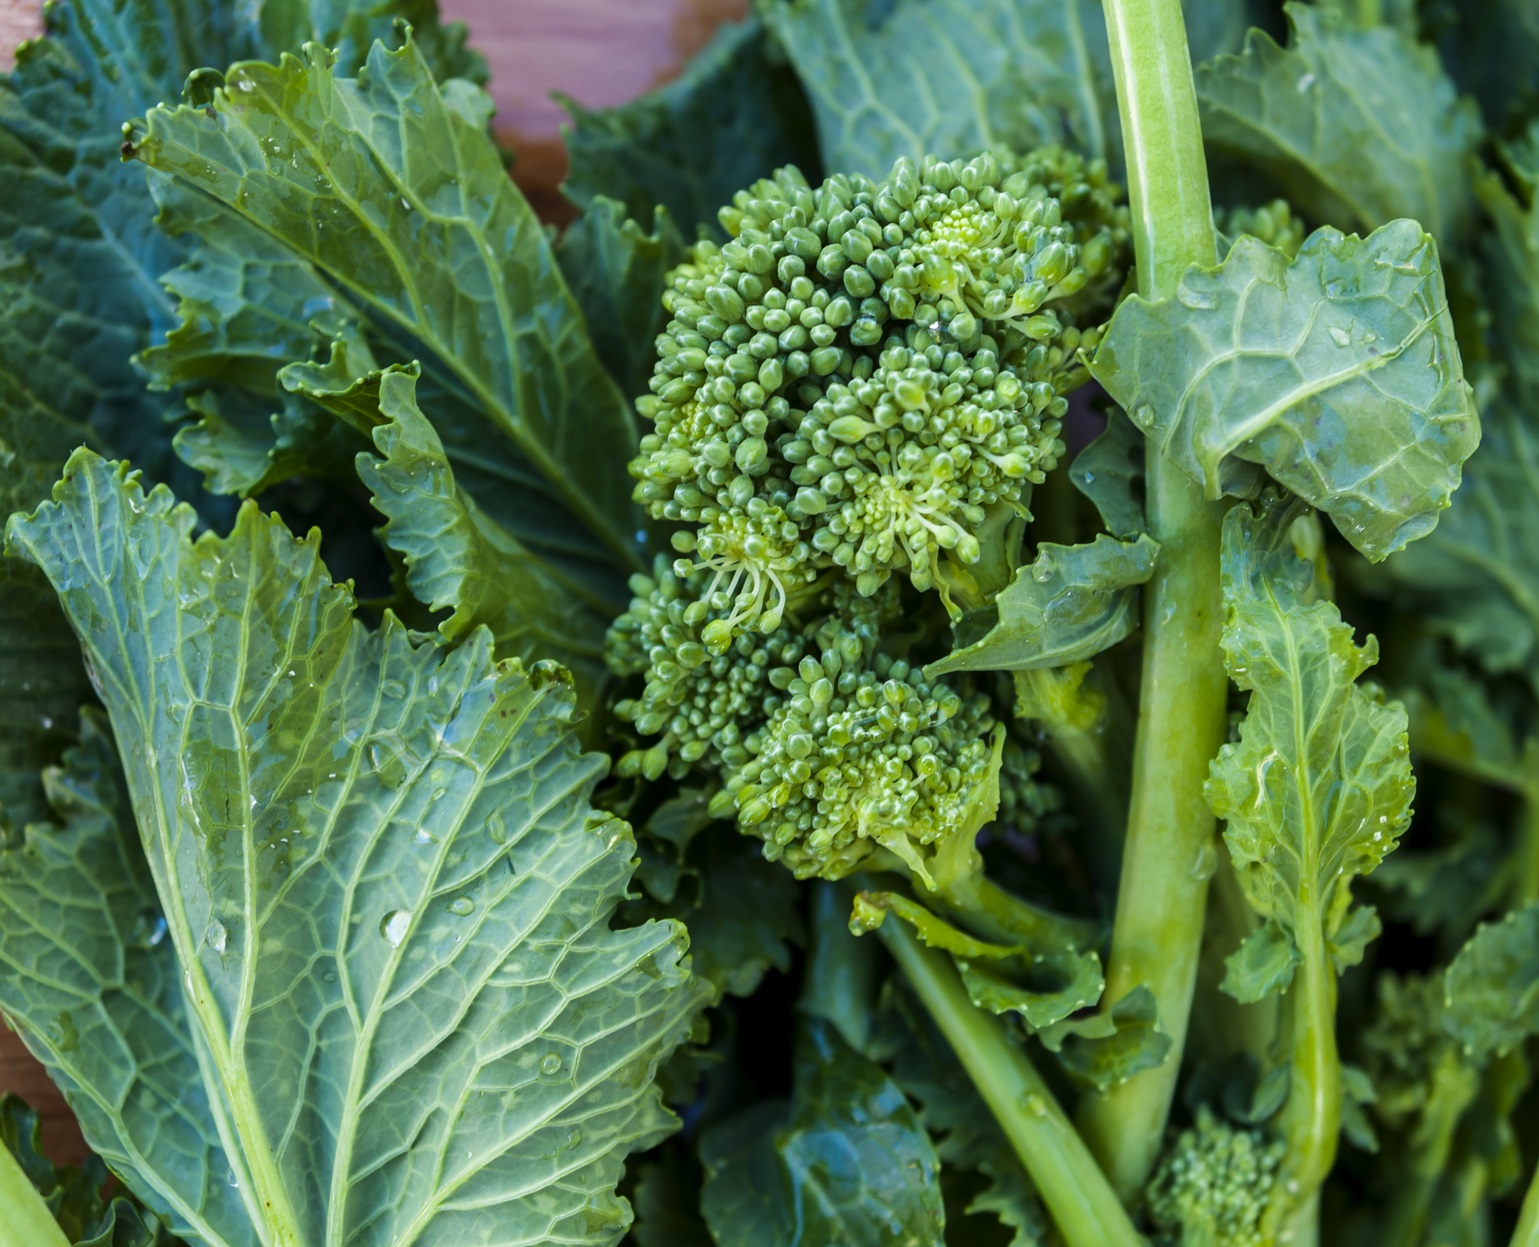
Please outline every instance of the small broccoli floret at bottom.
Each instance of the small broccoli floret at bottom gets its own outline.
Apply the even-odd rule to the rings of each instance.
[[[619,774],[682,777],[696,770],[713,775],[722,785],[710,809],[717,817],[734,818],[744,832],[764,839],[766,858],[783,860],[798,876],[843,877],[883,848],[928,882],[947,873],[951,853],[965,856],[977,831],[997,810],[1003,737],[984,695],[967,695],[880,648],[882,635],[901,619],[896,584],[864,597],[839,576],[806,603],[802,618],[787,616],[770,634],[739,633],[723,652],[714,652],[700,639],[730,606],[702,599],[710,580],[703,570],[683,575],[660,557],[652,575],[632,578],[633,604],[611,629],[607,657],[617,675],[645,674],[641,695],[616,703],[616,716],[657,742],[621,756]]]
[[[1181,1132],[1174,1141],[1146,1190],[1146,1208],[1161,1242],[1176,1247],[1264,1247],[1266,1238],[1261,1229],[1262,1217],[1278,1177],[1285,1149],[1280,1142],[1269,1141],[1260,1131],[1233,1127],[1202,1107],[1195,1127]]]

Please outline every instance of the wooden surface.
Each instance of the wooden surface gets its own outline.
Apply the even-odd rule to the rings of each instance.
[[[496,130],[518,153],[514,175],[536,208],[549,219],[564,220],[567,214],[558,189],[566,164],[559,131],[566,115],[549,95],[558,90],[592,109],[620,104],[668,80],[691,54],[703,46],[721,20],[743,17],[749,0],[439,0],[446,16],[465,22],[491,68],[491,88],[497,104]],[[85,1151],[66,1104],[15,1036],[0,1025],[0,1092],[16,1092],[37,1108],[43,1118],[45,1149],[60,1163],[76,1159]],[[0,68],[9,68],[14,44],[37,33],[41,0],[0,0]]]

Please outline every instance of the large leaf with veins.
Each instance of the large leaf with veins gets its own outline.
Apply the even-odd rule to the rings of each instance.
[[[351,593],[330,581],[312,537],[300,540],[248,502],[229,537],[190,539],[194,513],[84,449],[73,456],[53,501],[9,524],[9,547],[47,573],[82,644],[120,745],[133,812],[183,976],[186,1019],[220,1146],[258,1241],[295,1247],[617,1242],[630,1216],[614,1190],[625,1154],[660,1139],[674,1125],[652,1083],[657,1063],[681,1039],[705,993],[682,966],[683,930],[665,921],[614,932],[608,922],[630,879],[634,844],[627,827],[588,803],[605,761],[580,752],[573,734],[570,680],[560,669],[493,663],[484,630],[453,651],[416,643],[390,616],[375,634],[354,620]],[[164,1186],[192,1202],[201,1196],[155,1169]]]

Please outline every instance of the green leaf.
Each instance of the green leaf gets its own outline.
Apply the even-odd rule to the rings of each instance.
[[[729,996],[751,997],[771,968],[784,973],[791,968],[792,946],[801,942],[803,934],[799,911],[800,891],[793,876],[780,865],[765,860],[757,844],[732,829],[719,826],[695,842],[688,860],[699,870],[698,897],[693,907],[678,914],[690,931],[694,973]]]
[[[814,1016],[799,1020],[793,1095],[789,1109],[770,1101],[705,1132],[700,1149],[706,1172],[701,1209],[719,1247],[788,1247],[796,1243],[825,1243],[861,1247],[902,1243],[920,1247],[942,1247],[945,1221],[938,1181],[939,1163],[931,1142],[899,1089],[876,1064],[852,1050],[831,1023]]]
[[[15,1096],[0,1097],[0,1147],[10,1152],[55,1219],[67,1242],[80,1247],[177,1247],[174,1241],[157,1219],[145,1213],[127,1197],[103,1198],[102,1191],[108,1176],[99,1158],[89,1157],[82,1165],[56,1168],[42,1152],[38,1116]],[[7,1206],[7,1216],[14,1216],[18,1210]],[[36,1247],[29,1238],[24,1247]]]
[[[1134,588],[1151,578],[1159,545],[1146,535],[1125,543],[1103,534],[1088,544],[1072,546],[1043,543],[1033,564],[1019,568],[1012,583],[996,599],[998,621],[983,638],[926,667],[929,676],[965,671],[1022,670],[1064,667],[1087,660],[1125,639],[1137,625],[1137,595]]]
[[[669,320],[662,299],[669,271],[684,260],[689,250],[665,207],[656,208],[650,236],[635,221],[624,218],[624,206],[600,195],[560,238],[555,249],[563,274],[584,317],[596,351],[626,397],[647,394],[656,353],[655,341]]]
[[[1485,0],[1480,5],[1439,4],[1435,11],[1441,28],[1439,42],[1442,59],[1461,89],[1475,96],[1480,102],[1488,124],[1497,131],[1533,115],[1539,106],[1539,11],[1527,0]]]
[[[1455,242],[1469,226],[1473,205],[1467,161],[1483,137],[1479,115],[1472,102],[1458,98],[1434,51],[1401,32],[1382,28],[1360,30],[1320,8],[1294,3],[1285,7],[1292,33],[1286,50],[1260,30],[1250,32],[1242,55],[1221,57],[1196,71],[1204,137],[1211,149],[1259,168],[1309,217],[1347,229],[1373,230],[1399,217],[1412,217],[1444,245]]]
[[[1226,958],[1226,972],[1219,989],[1242,1003],[1256,1003],[1271,995],[1284,993],[1291,983],[1300,958],[1298,950],[1287,930],[1275,920],[1268,920],[1246,937],[1237,951]]]
[[[1413,222],[1397,221],[1362,239],[1327,228],[1312,233],[1295,259],[1244,236],[1216,269],[1188,269],[1172,297],[1154,303],[1134,295],[1118,307],[1092,365],[1092,372],[1144,431],[1212,497],[1255,492],[1260,468],[1330,516],[1357,550],[1377,561],[1431,530],[1460,480],[1460,468],[1478,444],[1480,424],[1462,371],[1435,246]]]
[[[574,673],[589,705],[604,677],[603,642],[609,619],[564,578],[561,567],[525,547],[457,485],[455,472],[433,427],[417,404],[418,370],[414,367],[370,372],[343,391],[305,390],[315,401],[347,410],[354,419],[373,417],[371,437],[378,456],[364,452],[357,456],[357,471],[386,523],[380,531],[385,544],[404,558],[407,585],[415,598],[434,611],[449,611],[437,629],[446,642],[459,642],[482,624],[491,631],[499,657],[556,658]]]
[[[78,707],[91,696],[78,648],[46,580],[37,570],[16,561],[0,558],[0,846],[9,843],[27,823],[45,816],[47,809],[39,772],[56,761],[69,740]]]
[[[1486,405],[1482,444],[1466,466],[1464,484],[1433,534],[1387,564],[1383,572],[1406,604],[1435,633],[1446,637],[1492,676],[1523,675],[1531,686],[1539,688],[1539,486],[1539,432],[1530,416],[1502,397]]]
[[[50,821],[34,820],[22,840],[0,853],[0,1008],[67,1097],[89,1145],[148,1207],[168,1220],[174,1230],[204,1243],[254,1246],[257,1242],[238,1193],[226,1179],[232,1168],[224,1154],[183,1007],[180,970],[138,837],[114,747],[98,712],[82,717],[80,744],[66,754],[64,768],[46,773]]]
[[[557,97],[573,118],[564,135],[571,168],[562,190],[573,202],[586,209],[601,195],[623,203],[626,215],[640,222],[652,219],[656,207],[664,207],[687,235],[703,228],[718,234],[717,213],[740,190],[787,164],[797,165],[813,182],[817,182],[818,153],[807,103],[792,73],[772,53],[762,25],[752,17],[742,23],[722,25],[710,44],[687,64],[680,78],[619,108],[591,111],[569,98]]]
[[[1483,1062],[1494,1055],[1504,1055],[1539,1030],[1539,902],[1532,902],[1507,914],[1502,921],[1481,926],[1450,965],[1446,977],[1447,1008],[1444,1023],[1473,1059]]]
[[[156,108],[133,131],[128,144],[138,159],[218,199],[315,269],[386,340],[425,353],[424,372],[483,416],[482,440],[507,439],[527,463],[539,494],[525,505],[544,510],[551,552],[591,565],[640,567],[634,537],[637,526],[625,467],[637,438],[628,406],[599,361],[544,231],[506,174],[496,146],[455,95],[437,88],[419,49],[410,43],[394,53],[376,44],[357,80],[337,77],[323,48],[309,44],[303,59],[285,56],[278,67],[252,62],[236,65],[205,107]]]
[[[637,1218],[631,1236],[637,1247],[712,1247],[712,1240],[698,1210],[700,1176],[696,1165],[691,1163],[687,1169],[672,1149],[659,1156],[647,1159],[637,1164],[637,1178],[632,1198]]]
[[[1226,744],[1212,764],[1205,795],[1216,816],[1228,821],[1224,835],[1249,903],[1300,949],[1336,935],[1347,917],[1351,880],[1374,870],[1408,825],[1413,791],[1405,711],[1355,681],[1378,657],[1374,640],[1359,648],[1333,602],[1312,599],[1313,567],[1293,550],[1289,532],[1299,506],[1271,499],[1259,510],[1237,505],[1225,518],[1222,560],[1226,622],[1221,642],[1228,671],[1239,687],[1252,693],[1235,743]]]
[[[851,929],[863,933],[879,929],[889,912],[911,925],[924,945],[943,951],[953,957],[973,1004],[996,1015],[1015,1013],[1033,1030],[1043,1030],[1061,1022],[1071,1014],[1095,1004],[1105,987],[1098,954],[1059,945],[1004,945],[982,940],[938,917],[916,901],[896,893],[863,891],[856,898],[851,918]]]
[[[812,101],[825,166],[880,179],[899,157],[968,157],[985,148],[1025,149],[1057,143],[1121,166],[1116,103],[1101,5],[1095,0],[898,0],[879,6],[861,0],[766,0],[759,11],[784,47]]]
[[[1078,491],[1093,503],[1109,533],[1119,538],[1132,539],[1145,531],[1144,484],[1146,438],[1118,408],[1109,408],[1104,430],[1074,458],[1069,470],[1070,480]]]
[[[1514,397],[1530,409],[1539,398],[1539,201],[1533,181],[1539,168],[1529,170],[1515,169],[1518,190],[1515,194],[1498,175],[1484,170],[1474,184],[1491,226],[1482,239],[1484,267],[1492,279],[1481,283],[1481,297],[1490,305],[1491,331],[1507,369]],[[1527,140],[1539,158],[1539,121],[1535,122]]]
[[[626,826],[588,803],[605,761],[578,752],[569,679],[559,669],[491,661],[489,635],[480,630],[454,652],[417,644],[389,614],[376,634],[356,622],[349,590],[330,583],[312,537],[299,541],[247,502],[230,537],[188,540],[195,516],[162,488],[145,495],[125,473],[84,450],[74,455],[53,502],[9,524],[9,548],[44,567],[83,643],[123,751],[128,788],[185,987],[185,1013],[199,1062],[178,1093],[206,1093],[219,1130],[193,1136],[223,1156],[236,1185],[212,1185],[243,1214],[241,1233],[202,1235],[214,1247],[256,1240],[339,1246],[365,1231],[390,1241],[617,1243],[630,1217],[613,1191],[626,1153],[662,1138],[674,1126],[652,1083],[658,1062],[682,1039],[707,992],[680,963],[685,934],[670,922],[611,931],[608,920],[631,878],[634,843]],[[136,1180],[196,1205],[209,1187],[153,1165]]]
[[[1081,1083],[1103,1093],[1124,1083],[1138,1073],[1162,1065],[1171,1052],[1171,1037],[1159,1029],[1158,1005],[1152,992],[1142,984],[1110,1006],[1086,1018],[1068,1018],[1043,1036],[1045,1042],[1056,1055],[1060,1064]]]

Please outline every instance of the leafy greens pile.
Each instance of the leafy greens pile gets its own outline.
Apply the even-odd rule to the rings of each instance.
[[[431,2],[55,0],[0,93],[0,845],[0,1012],[65,1093],[94,1155],[77,1171],[49,1163],[25,1105],[0,1101],[0,1243],[7,1247],[509,1247],[513,1244],[1305,1247],[1539,1247],[1539,1089],[1530,1085],[1539,990],[1539,20],[1523,1],[760,0],[664,88],[613,111],[569,106],[571,224],[545,227],[508,177],[479,58]]]

